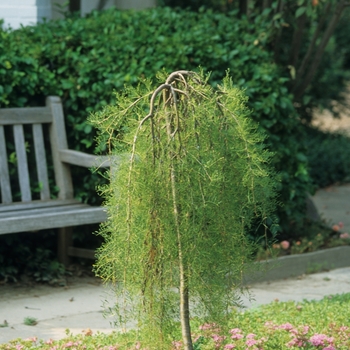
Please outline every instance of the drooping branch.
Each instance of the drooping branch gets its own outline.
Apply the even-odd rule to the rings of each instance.
[[[310,68],[306,76],[303,80],[299,87],[296,87],[294,93],[295,100],[298,101],[304,93],[307,88],[313,79],[315,75],[321,61],[324,52],[329,40],[333,33],[346,6],[346,0],[341,0],[337,5],[334,13],[326,29],[319,45],[314,55],[314,59]]]
[[[169,152],[168,156],[170,160],[170,178],[172,194],[174,222],[176,231],[178,252],[178,263],[180,279],[179,282],[180,306],[180,316],[183,342],[185,350],[193,350],[190,325],[188,277],[188,269],[184,260],[182,242],[182,237],[180,228],[179,209],[177,194],[177,182],[175,162],[178,155],[176,151],[176,146],[173,141],[176,135],[181,148],[181,139],[179,123],[180,123],[177,93],[188,96],[186,90],[188,87],[186,77],[196,75],[192,72],[183,70],[174,72],[168,76],[165,83],[159,86],[151,95],[149,113],[141,120],[134,136],[130,164],[128,183],[129,188],[131,185],[131,175],[136,153],[136,146],[138,134],[146,121],[151,120],[151,129],[153,142],[155,142],[153,119],[155,112],[155,102],[157,97],[162,93],[161,103],[165,109],[171,109],[166,114],[166,129],[169,147]],[[131,196],[129,196],[128,205],[127,221],[129,222],[131,218]],[[184,90],[177,88],[177,82],[182,83],[185,88]],[[129,224],[128,230],[132,229]]]

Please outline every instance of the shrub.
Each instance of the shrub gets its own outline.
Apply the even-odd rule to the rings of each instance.
[[[319,188],[325,187],[337,183],[342,183],[350,181],[350,138],[348,135],[340,133],[333,133],[319,130],[314,128],[308,127],[307,130],[307,156],[309,160],[310,168],[310,175],[314,184]]]
[[[0,53],[0,107],[43,104],[45,96],[52,94],[59,95],[63,100],[67,122],[67,131],[70,147],[79,150],[91,152],[94,148],[95,131],[87,122],[87,115],[113,101],[113,89],[118,91],[126,84],[136,84],[143,76],[154,77],[157,71],[163,68],[170,71],[182,68],[193,70],[200,66],[206,71],[211,71],[211,82],[213,86],[222,79],[228,68],[236,85],[244,90],[249,99],[248,105],[252,112],[251,116],[269,135],[269,146],[275,154],[272,163],[281,174],[280,199],[283,204],[278,213],[283,230],[287,232],[292,220],[300,223],[304,216],[304,194],[309,188],[309,180],[299,124],[287,87],[288,79],[273,62],[272,54],[267,48],[266,35],[269,25],[262,17],[254,24],[245,19],[238,20],[235,14],[225,15],[208,11],[197,13],[167,8],[156,8],[139,12],[110,10],[99,13],[95,12],[86,18],[72,18],[44,23],[15,30],[1,30]],[[88,181],[88,174],[77,168],[74,173],[76,196],[93,204],[99,201],[94,192],[94,187],[102,181],[96,176]]]

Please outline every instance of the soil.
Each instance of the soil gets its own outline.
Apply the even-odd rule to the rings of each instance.
[[[341,132],[350,135],[350,107],[349,108],[337,106],[337,102],[334,102],[335,107],[339,112],[339,118],[334,118],[329,111],[323,111],[315,110],[313,114],[313,118],[312,125],[320,129],[325,131],[336,132]],[[350,106],[350,87],[349,85],[348,92],[348,96],[346,100],[347,105]]]
[[[88,266],[76,264],[70,266],[67,270],[67,274],[61,278],[47,282],[38,282],[24,274],[19,277],[18,281],[14,282],[4,281],[0,281],[0,300],[8,298],[14,299],[15,298],[19,298],[26,294],[34,294],[38,296],[47,294],[54,289],[68,289],[75,288],[84,284],[89,284],[98,285],[102,283],[101,279],[96,277]]]

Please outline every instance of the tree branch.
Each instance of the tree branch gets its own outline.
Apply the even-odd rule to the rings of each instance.
[[[318,67],[320,63],[324,52],[329,40],[332,35],[345,7],[346,0],[341,0],[337,5],[335,11],[331,20],[323,35],[321,42],[316,51],[314,57],[313,63],[310,68],[305,78],[300,86],[294,94],[295,100],[299,100],[304,93],[306,89],[309,85],[314,77]]]
[[[325,21],[328,14],[331,6],[331,2],[328,2],[327,6],[325,6],[324,10],[319,22],[308,47],[307,53],[306,53],[298,70],[297,69],[296,79],[293,85],[292,92],[294,94],[295,90],[300,83],[300,79],[304,74],[306,68],[309,63],[312,56],[312,54],[315,48],[316,42],[319,37],[320,33]]]
[[[307,17],[305,13],[303,15],[298,18],[296,23],[296,27],[294,31],[292,43],[290,51],[289,64],[295,67],[297,63],[299,55],[304,31]]]

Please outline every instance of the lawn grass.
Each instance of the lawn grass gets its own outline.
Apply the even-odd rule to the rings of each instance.
[[[328,296],[320,301],[286,302],[275,302],[252,309],[241,311],[237,310],[232,313],[229,328],[225,333],[217,324],[204,323],[199,320],[193,320],[192,329],[195,342],[195,350],[234,349],[242,350],[299,349],[350,350],[350,293],[337,295]],[[138,339],[137,331],[132,331],[122,334],[116,332],[108,335],[99,333],[95,334],[89,331],[82,335],[74,336],[67,331],[67,337],[58,341],[49,340],[45,342],[34,338],[24,340],[18,339],[5,344],[0,344],[0,350],[19,350],[32,349],[53,350],[74,349],[79,350],[83,349],[116,350],[149,349],[142,346],[142,339]],[[182,349],[179,330],[179,338],[174,340],[172,349]]]

